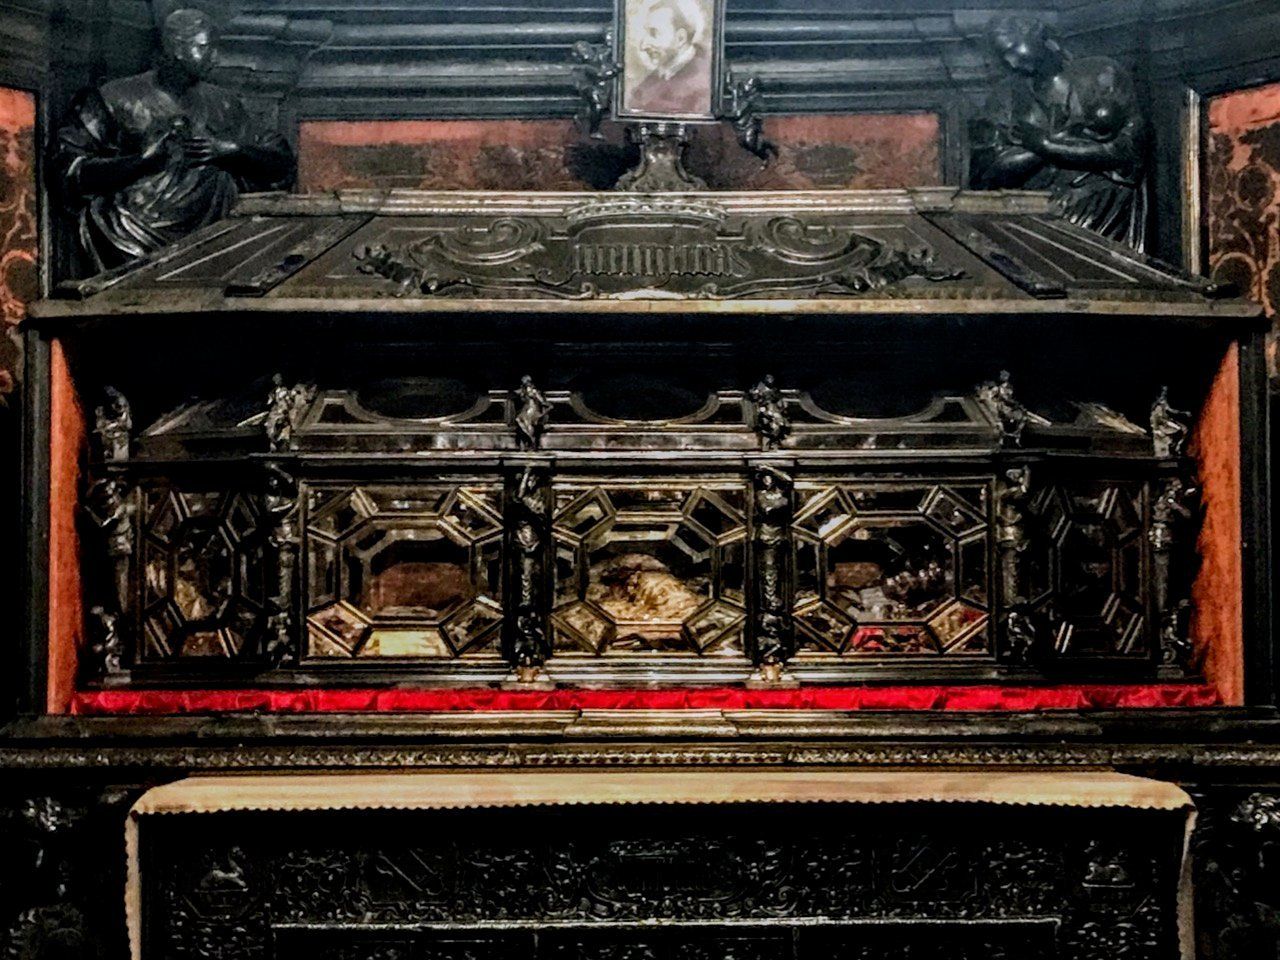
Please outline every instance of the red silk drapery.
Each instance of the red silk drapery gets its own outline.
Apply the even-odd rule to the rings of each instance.
[[[958,686],[813,687],[782,690],[750,690],[732,687],[658,690],[588,690],[514,691],[485,687],[444,689],[272,689],[250,690],[132,690],[81,692],[73,695],[71,713],[82,716],[203,714],[257,712],[266,713],[400,713],[605,709],[694,709],[917,710],[972,712],[1208,707],[1222,703],[1213,686],[1193,684],[1156,684],[1146,685],[998,686],[992,685]]]

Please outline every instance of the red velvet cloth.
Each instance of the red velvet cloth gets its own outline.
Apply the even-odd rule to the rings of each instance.
[[[813,687],[785,690],[748,690],[740,687],[655,690],[594,690],[510,691],[493,688],[387,689],[148,690],[79,692],[72,698],[71,713],[83,716],[243,713],[401,713],[605,709],[767,709],[854,710],[1021,711],[1207,707],[1221,704],[1216,688],[1204,685],[1160,684],[1154,685],[1092,685],[1021,687],[987,685],[932,687]]]

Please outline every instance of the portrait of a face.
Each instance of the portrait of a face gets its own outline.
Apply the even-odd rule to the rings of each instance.
[[[717,48],[717,0],[622,0],[624,45],[621,105],[620,115],[659,119],[710,119],[714,112],[714,94]]]

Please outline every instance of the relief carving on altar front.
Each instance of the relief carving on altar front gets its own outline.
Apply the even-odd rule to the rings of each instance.
[[[1207,960],[1223,960],[1245,956],[1269,956],[1280,950],[1280,900],[1277,874],[1280,869],[1280,796],[1268,791],[1242,792],[1233,791],[1196,797],[1200,812],[1193,841],[1195,877],[1198,955]]]
[[[878,813],[875,826],[858,827],[829,810],[816,809],[801,824],[775,805],[784,827],[768,838],[751,829],[760,811],[685,809],[679,817],[658,809],[611,816],[587,807],[568,820],[554,814],[433,814],[438,830],[412,829],[413,815],[375,816],[346,831],[317,829],[341,814],[277,818],[268,838],[259,818],[234,817],[197,837],[188,825],[165,830],[167,848],[144,878],[147,909],[153,917],[144,951],[217,960],[272,956],[265,945],[337,951],[337,957],[375,945],[410,956],[515,954],[540,957],[655,956],[774,956],[790,960],[827,956],[841,943],[874,960],[894,960],[929,948],[960,960],[996,957],[1159,960],[1173,955],[1176,938],[1175,886],[1180,838],[1177,829],[1136,830],[1131,816],[1058,812],[1052,832],[1042,816],[955,811],[949,830],[936,828],[937,813],[919,809]]]

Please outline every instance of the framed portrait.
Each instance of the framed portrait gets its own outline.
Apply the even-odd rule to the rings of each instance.
[[[667,121],[714,121],[719,111],[722,88],[724,17],[724,0],[616,0],[620,71],[614,105],[616,119]]]

